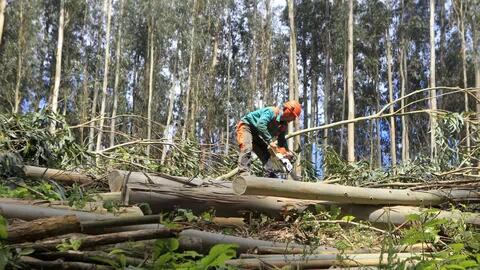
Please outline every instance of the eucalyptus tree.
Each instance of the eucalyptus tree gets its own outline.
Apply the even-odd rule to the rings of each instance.
[[[352,121],[355,117],[355,107],[354,90],[353,81],[354,83],[353,74],[354,65],[353,60],[353,5],[354,7],[353,0],[349,0],[348,3],[348,34],[348,39],[347,67],[347,76],[346,74],[347,82],[348,108],[348,119]],[[348,138],[347,143],[348,148],[348,153],[347,158],[348,162],[355,162],[355,126],[353,122],[348,124],[348,130],[347,134]]]
[[[63,42],[64,37],[65,17],[65,5],[64,0],[60,0],[60,7],[58,29],[58,36],[56,53],[55,64],[55,69],[54,84],[52,94],[50,100],[50,106],[53,113],[57,113],[59,92],[61,75],[62,58]],[[50,128],[50,130],[53,134],[56,128],[56,122],[52,121]]]
[[[429,4],[430,12],[430,66],[429,87],[432,88],[430,94],[430,108],[432,111],[430,114],[430,129],[431,137],[430,135],[431,158],[434,159],[437,153],[436,140],[436,134],[437,121],[435,113],[437,109],[437,96],[435,87],[436,87],[436,69],[435,44],[435,0],[430,0]]]

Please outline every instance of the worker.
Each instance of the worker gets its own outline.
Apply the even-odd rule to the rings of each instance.
[[[242,118],[238,123],[236,127],[236,137],[240,150],[239,158],[238,162],[239,172],[241,176],[246,176],[251,175],[250,168],[252,157],[252,150],[259,158],[264,166],[264,168],[270,157],[268,149],[270,145],[276,152],[285,156],[292,155],[287,146],[287,142],[285,137],[288,127],[288,123],[298,118],[302,111],[300,103],[294,100],[286,101],[282,106],[276,107],[265,107],[249,113]],[[275,173],[270,170],[265,170],[264,177],[275,177]],[[273,138],[277,138],[276,144]]]

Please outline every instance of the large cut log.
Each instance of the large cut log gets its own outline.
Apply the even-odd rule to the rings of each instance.
[[[123,187],[128,183],[134,183],[155,184],[175,187],[192,186],[200,186],[203,184],[208,182],[201,179],[195,178],[190,179],[190,178],[183,177],[171,176],[163,174],[157,174],[138,172],[132,172],[120,170],[114,170],[107,175],[109,186],[111,192],[117,192],[122,191]]]
[[[341,208],[343,214],[351,215],[357,218],[377,224],[389,224],[400,225],[404,223],[408,220],[408,215],[413,214],[421,215],[423,209],[418,207],[408,206],[402,206],[382,207],[359,205],[343,205]],[[462,220],[467,224],[471,224],[476,226],[480,226],[480,214],[468,212],[438,210],[430,217],[440,219],[445,219],[455,221]]]
[[[291,244],[252,239],[207,232],[191,229],[182,231],[179,235],[180,248],[184,250],[196,250],[200,252],[208,252],[211,247],[217,244],[237,244],[239,252],[246,252],[260,246],[266,246],[283,247]],[[112,214],[104,215],[86,212],[62,209],[58,209],[28,205],[3,202],[0,202],[0,215],[9,218],[16,218],[26,220],[30,220],[54,216],[75,215],[82,221],[98,221],[114,217]],[[160,229],[165,227],[163,225],[155,224],[150,224],[146,225],[136,225],[119,227],[105,228],[102,233],[151,229]]]
[[[382,247],[381,246],[357,249],[355,250],[325,250],[324,248],[316,249],[318,248],[313,249],[309,246],[303,247],[261,247],[261,246],[255,249],[255,255],[262,254],[260,255],[271,254],[306,254],[341,254],[339,253],[347,254],[351,254],[372,253],[381,252]],[[423,244],[406,245],[394,246],[393,249],[394,251],[403,252],[421,252],[430,251],[434,248],[431,244],[421,243]]]
[[[195,213],[201,213],[214,208],[216,216],[224,216],[228,217],[241,216],[248,212],[260,212],[272,216],[278,216],[290,210],[300,212],[321,202],[321,201],[298,200],[294,199],[274,197],[256,196],[241,196],[234,194],[231,188],[207,187],[175,187],[144,184],[135,183],[137,184],[128,184],[122,200],[125,205],[141,203],[148,203],[153,213],[159,213],[165,211],[173,210],[177,208],[191,209]]]
[[[469,201],[479,198],[479,193],[470,191],[456,191],[452,192],[446,191],[416,191],[387,189],[365,188],[328,184],[302,182],[272,179],[250,176],[246,177],[238,177],[233,182],[233,189],[237,195],[253,195],[278,196],[290,198],[316,200],[322,200],[331,201],[339,203],[381,205],[424,205],[422,206],[436,205],[453,200],[465,200]]]
[[[30,222],[25,222],[16,224],[8,227],[8,233],[7,242],[12,243],[24,242],[33,241],[49,237],[54,236],[77,232],[81,231],[79,219],[75,215],[70,215],[66,216],[51,217],[42,219],[38,219]]]
[[[120,243],[130,241],[137,241],[153,239],[166,238],[176,237],[180,230],[174,229],[160,228],[162,229],[140,230],[106,234],[91,236],[87,236],[79,238],[78,239],[81,243],[80,249],[99,246]],[[30,248],[41,251],[50,250],[56,250],[58,245],[62,243],[65,239],[56,239],[47,241],[32,243],[16,244],[11,246],[17,248]]]
[[[24,165],[23,169],[27,177],[39,178],[50,179],[61,182],[71,184],[75,183],[82,184],[87,184],[92,182],[96,178],[91,176],[75,172],[55,169]]]
[[[307,255],[305,256],[300,254],[284,255],[259,255],[255,258],[241,259],[235,259],[226,261],[226,265],[237,267],[241,269],[262,269],[266,266],[270,267],[274,266],[280,268],[287,266],[293,266],[300,267],[300,269],[307,269],[334,266],[342,266],[346,267],[351,266],[372,266],[383,265],[389,263],[394,263],[399,262],[422,255],[421,253],[397,253],[392,261],[383,253],[379,253],[375,254],[352,254],[344,255],[342,259],[336,254],[319,254]]]

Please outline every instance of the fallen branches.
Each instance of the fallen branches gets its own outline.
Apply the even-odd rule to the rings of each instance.
[[[7,241],[10,243],[14,243],[32,241],[49,237],[54,236],[77,232],[80,232],[80,223],[78,219],[75,215],[68,215],[70,216],[49,217],[51,218],[40,219],[29,222],[19,223],[13,226],[9,226],[8,231],[8,236]]]
[[[32,166],[24,165],[23,169],[27,177],[50,179],[70,184],[76,183],[81,184],[87,184],[92,182],[96,178],[94,177],[79,173],[70,171],[60,170],[48,168]]]

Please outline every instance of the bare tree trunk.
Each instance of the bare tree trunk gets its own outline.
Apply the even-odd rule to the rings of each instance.
[[[250,61],[250,89],[248,97],[248,110],[253,110],[255,106],[254,100],[256,100],[257,88],[257,1],[255,0],[253,3],[253,17],[250,23],[250,31],[252,34]]]
[[[3,31],[4,25],[4,14],[6,7],[7,3],[6,0],[0,0],[0,43],[1,45]]]
[[[329,108],[329,104],[331,88],[332,83],[331,80],[331,48],[328,44],[332,43],[331,42],[330,23],[331,14],[330,16],[330,5],[327,1],[326,6],[327,28],[327,44],[324,48],[325,48],[325,57],[326,65],[325,63],[324,94],[323,106],[324,116],[324,123],[327,124],[330,122]],[[325,152],[328,146],[328,138],[329,130],[325,128],[323,135],[324,161],[325,159]],[[317,100],[315,100],[315,108],[317,108],[316,104]],[[313,124],[316,126],[316,123]]]
[[[62,51],[63,47],[65,16],[65,5],[64,0],[60,0],[60,10],[58,30],[58,35],[56,55],[55,70],[54,86],[51,98],[51,107],[52,113],[57,114],[58,102],[59,90],[61,75]],[[56,122],[52,121],[50,128],[50,132],[54,133],[56,126]]]
[[[195,57],[195,24],[196,10],[197,0],[194,0],[192,10],[192,25],[190,37],[190,56],[188,70],[188,75],[186,95],[186,100],[184,106],[184,126],[182,132],[182,140],[185,140],[188,135],[189,121],[190,117],[189,113],[190,107],[190,96],[194,91],[192,82],[194,57]]]
[[[353,82],[353,19],[353,0],[349,0],[348,4],[349,6],[348,29],[348,51],[347,74],[347,82],[348,104],[348,119],[351,120],[355,118],[355,106]],[[354,122],[348,124],[348,153],[347,158],[348,162],[355,162],[355,131]]]
[[[124,8],[124,1],[120,0],[120,14],[118,17],[118,26],[117,37],[115,57],[115,76],[113,92],[113,101],[111,118],[110,125],[110,147],[114,146],[115,142],[115,132],[116,118],[118,103],[119,89],[118,84],[119,86],[120,70],[120,54],[122,43],[122,24]]]
[[[152,110],[153,88],[153,80],[154,58],[154,21],[152,17],[151,19],[150,26],[148,30],[149,32],[149,39],[150,51],[149,58],[150,62],[149,71],[148,90],[147,113],[147,140],[151,140],[152,126]],[[146,155],[148,159],[150,156],[150,144],[148,144],[146,148]]]
[[[408,82],[407,77],[407,56],[405,35],[401,32],[400,41],[399,63],[400,83],[400,96],[404,97],[406,93],[406,86]],[[402,162],[405,163],[409,161],[409,137],[407,116],[405,116],[405,110],[404,108],[406,100],[402,99],[400,104],[401,108],[401,112],[402,136]],[[401,7],[400,24],[403,25],[404,23],[404,1],[402,0],[401,3]]]
[[[459,1],[454,1],[453,6],[457,16],[457,22],[458,30],[460,34],[461,42],[461,49],[463,81],[463,88],[466,89],[467,87],[467,73],[466,52],[465,29],[465,10],[463,0],[457,0]],[[469,156],[471,144],[470,133],[470,121],[465,121],[466,134],[467,156]],[[464,109],[467,114],[469,112],[468,99],[468,94],[466,91],[464,94]]]
[[[163,134],[163,138],[166,139],[168,138],[170,141],[170,133],[169,135],[172,120],[173,116],[173,110],[175,99],[175,93],[177,86],[179,86],[178,69],[178,64],[180,61],[180,53],[178,48],[177,50],[177,56],[175,60],[175,64],[173,73],[172,78],[172,87],[170,88],[169,97],[169,103],[168,107],[167,118],[165,128]],[[166,143],[163,147],[162,152],[160,164],[161,162],[162,166],[165,162],[165,161],[169,147]]]
[[[387,44],[387,72],[388,81],[389,97],[389,102],[392,103],[394,99],[393,93],[392,70],[392,65],[391,44],[388,29],[386,31],[385,37]],[[396,141],[395,130],[396,132],[395,124],[395,120],[393,116],[390,119],[390,145],[391,163],[392,168],[397,164],[396,157]],[[390,106],[390,113],[393,114],[394,112],[394,106]]]
[[[82,82],[83,86],[83,91],[80,102],[80,123],[85,123],[87,118],[86,113],[86,108],[88,104],[88,95],[89,97],[88,88],[88,78],[89,76],[87,68],[87,63],[85,60],[83,67],[83,78]],[[85,135],[84,136],[85,128],[81,126],[80,131],[80,141],[83,146],[84,141]]]
[[[229,50],[228,54],[227,75],[227,97],[226,122],[226,130],[225,151],[225,155],[229,155],[230,133],[230,124],[231,96],[231,66],[233,54],[233,46],[232,35],[228,33],[228,46]],[[231,18],[232,17],[228,16],[229,27],[231,24]],[[230,31],[232,31],[231,28]],[[228,8],[227,11],[228,13]]]
[[[106,43],[104,59],[104,71],[102,89],[102,97],[99,117],[100,117],[98,129],[97,139],[96,146],[96,151],[101,150],[103,130],[105,113],[106,103],[106,99],[108,94],[107,90],[108,80],[109,65],[110,51],[110,37],[111,15],[111,0],[105,0],[106,6],[107,19],[106,26],[107,26],[105,35]]]
[[[19,8],[20,25],[19,28],[18,49],[17,47],[18,52],[17,61],[17,77],[15,89],[15,95],[14,108],[13,112],[15,113],[19,113],[19,108],[21,100],[20,89],[22,77],[23,56],[24,44],[24,23],[23,6],[24,2],[25,1],[21,0],[19,2],[20,7]]]
[[[263,93],[263,107],[270,103],[271,97],[271,88],[269,76],[270,67],[271,51],[271,42],[272,20],[272,15],[271,0],[265,0],[266,14],[266,18],[265,23],[263,29],[263,40],[262,61],[261,66],[262,70],[261,75],[262,73]]]
[[[298,85],[298,72],[297,68],[296,47],[296,37],[294,17],[294,4],[293,0],[287,0],[288,8],[289,19],[290,31],[290,48],[289,71],[289,100],[299,100]],[[291,139],[288,140],[288,145],[290,149],[297,149],[300,145],[299,137],[297,136],[295,140]],[[299,119],[295,119],[294,123],[289,123],[289,133],[293,132],[294,129],[299,130]]]
[[[430,116],[431,140],[431,158],[434,159],[437,154],[436,144],[435,140],[436,134],[435,130],[437,125],[437,121],[435,113],[436,109],[437,111],[436,90],[434,89],[436,86],[436,81],[435,74],[436,74],[435,55],[435,0],[430,0],[430,86],[428,87],[432,88],[430,96],[430,107],[433,112]]]

